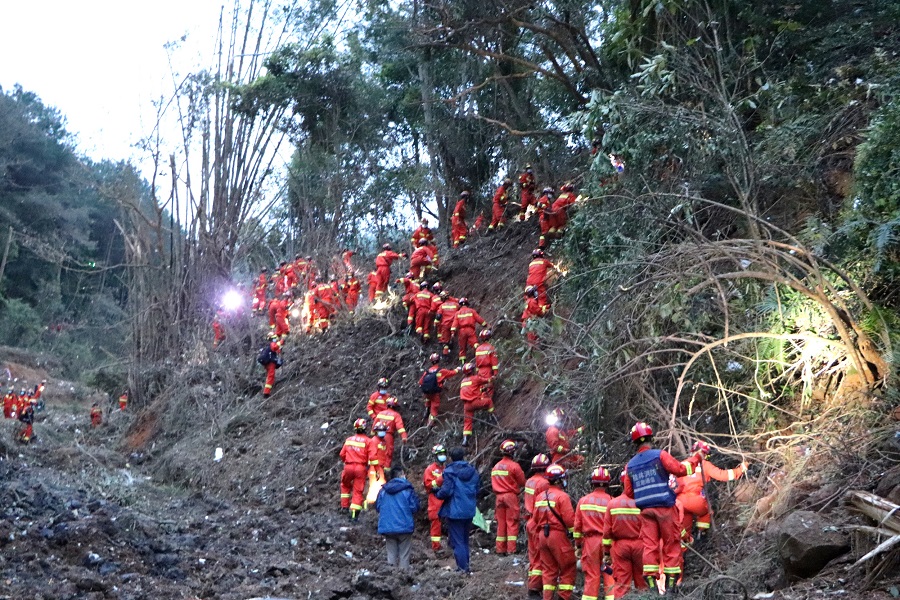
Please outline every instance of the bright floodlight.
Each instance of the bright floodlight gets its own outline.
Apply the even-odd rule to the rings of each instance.
[[[560,422],[557,416],[553,411],[547,415],[545,419],[545,423],[549,426],[555,426]]]
[[[224,309],[228,311],[233,311],[239,309],[243,303],[241,295],[238,291],[232,289],[226,292],[222,297],[221,304]]]

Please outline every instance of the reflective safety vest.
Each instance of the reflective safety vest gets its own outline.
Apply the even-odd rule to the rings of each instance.
[[[630,460],[627,465],[627,473],[633,486],[635,504],[639,508],[662,507],[669,507],[674,506],[676,497],[674,492],[669,486],[669,474],[662,464],[659,449],[651,449],[639,453]]]

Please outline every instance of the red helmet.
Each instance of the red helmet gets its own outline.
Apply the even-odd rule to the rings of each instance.
[[[492,330],[488,328],[487,329],[483,329],[479,334],[479,338],[483,340],[489,340],[492,336]]]
[[[388,425],[382,421],[376,421],[373,426],[373,431],[388,431]]]
[[[467,297],[461,297],[458,302],[460,306],[468,306],[469,302]]]
[[[632,427],[631,432],[631,438],[632,442],[641,441],[644,437],[653,437],[653,431],[651,427],[644,422],[638,422]]]
[[[697,440],[693,445],[691,450],[694,452],[698,452],[705,456],[709,456],[711,453],[711,448],[706,442]]]
[[[513,453],[517,446],[516,442],[512,440],[504,440],[500,445],[500,452],[503,454],[508,455]]]
[[[474,363],[470,362],[468,362],[463,365],[462,370],[463,368],[463,373],[469,375],[475,372],[476,368]]]
[[[552,464],[546,468],[546,475],[548,482],[552,483],[556,483],[566,478],[566,469],[560,465],[556,464]]]
[[[385,405],[390,408],[395,408],[398,404],[398,400],[395,396],[390,396],[385,399]]]
[[[531,468],[534,470],[543,470],[547,468],[551,464],[551,460],[549,456],[542,453],[537,455],[532,459],[531,464]]]
[[[596,484],[607,484],[611,481],[611,477],[609,471],[605,468],[601,466],[594,469],[591,474],[590,479],[591,483]]]
[[[532,251],[532,257],[536,257],[535,258],[544,256],[544,252],[542,249],[538,248]]]
[[[377,380],[377,387],[381,389],[385,389],[388,387],[389,383],[388,379],[384,377],[381,378]]]
[[[436,364],[440,362],[441,358],[439,354],[435,353],[432,353],[429,358],[429,359],[432,364]]]
[[[366,419],[362,418],[358,418],[353,422],[353,427],[355,431],[360,432],[364,431],[367,427],[367,423]]]
[[[392,249],[392,247],[390,243],[384,243],[382,247],[383,250],[387,251]]]
[[[421,238],[417,243],[417,246],[424,246],[428,245],[429,241],[425,238]]]

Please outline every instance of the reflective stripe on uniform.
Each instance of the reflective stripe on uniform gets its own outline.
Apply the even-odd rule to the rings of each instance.
[[[501,470],[497,469],[499,470],[492,470],[491,472],[491,476],[508,476],[509,474],[510,473],[506,470]]]
[[[366,443],[362,442],[354,441],[347,440],[349,441],[345,441],[345,445],[349,445],[349,446],[365,448],[366,447]]]
[[[596,512],[605,513],[608,511],[606,506],[585,503],[580,506],[580,509],[583,511]]]
[[[609,511],[609,515],[620,515],[627,514],[636,515],[640,515],[641,511],[639,508],[614,508]]]

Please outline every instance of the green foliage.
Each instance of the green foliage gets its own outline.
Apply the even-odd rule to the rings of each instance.
[[[15,299],[0,299],[3,309],[0,313],[0,338],[7,344],[19,347],[30,347],[38,340],[42,330],[40,318],[36,311],[23,301]]]

